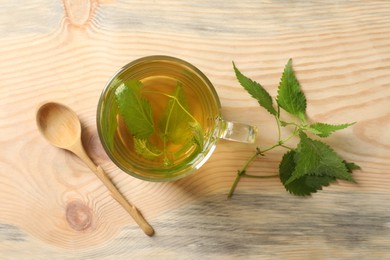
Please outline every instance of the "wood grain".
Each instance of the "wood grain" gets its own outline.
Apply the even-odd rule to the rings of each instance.
[[[0,256],[6,259],[47,259],[55,256],[59,259],[159,258],[170,259],[190,258],[307,259],[386,259],[390,254],[389,218],[390,152],[390,39],[390,2],[353,0],[319,1],[221,1],[129,1],[87,0],[41,1],[29,0],[18,4],[12,1],[2,1],[0,13],[0,138]],[[221,99],[223,116],[228,120],[250,123],[260,127],[259,139],[254,146],[221,141],[212,157],[195,175],[173,183],[151,183],[135,179],[121,172],[106,156],[98,139],[95,123],[96,106],[102,89],[113,73],[126,63],[140,57],[154,54],[172,55],[188,61],[204,72],[213,83]],[[224,199],[237,171],[258,145],[264,147],[276,141],[274,120],[237,84],[232,68],[232,60],[247,75],[259,82],[275,96],[281,71],[289,58],[293,58],[293,65],[308,100],[308,115],[311,120],[333,123],[358,122],[354,126],[326,139],[345,159],[355,161],[363,168],[354,175],[358,184],[338,183],[308,199],[297,198],[287,194],[277,179],[257,180],[242,179],[232,200]],[[37,105],[46,100],[61,102],[76,110],[82,122],[84,145],[95,163],[102,166],[125,196],[137,206],[156,231],[156,237],[146,238],[131,218],[110,196],[99,180],[73,155],[51,146],[40,136],[34,122]],[[272,174],[276,172],[283,150],[276,150],[256,161],[249,170],[254,174]]]

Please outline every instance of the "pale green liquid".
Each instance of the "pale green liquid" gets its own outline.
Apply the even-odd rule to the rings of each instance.
[[[202,164],[215,147],[215,133],[217,129],[216,125],[219,117],[219,103],[214,94],[205,83],[202,78],[197,76],[193,71],[172,61],[162,61],[149,64],[140,64],[128,72],[124,71],[108,85],[108,90],[100,105],[100,116],[98,124],[100,128],[100,134],[103,139],[103,144],[111,159],[124,171],[143,179],[158,181],[176,179],[191,172]],[[152,159],[146,158],[135,151],[133,135],[128,130],[118,110],[115,98],[115,89],[121,84],[121,80],[126,80],[130,78],[141,81],[143,85],[141,93],[150,103],[153,110],[154,132],[150,137],[151,144],[160,150],[166,150],[165,154]],[[179,81],[181,82],[189,107],[189,111],[203,129],[204,143],[202,151],[191,138],[183,143],[177,144],[170,142],[165,142],[161,136],[162,129],[158,128],[165,109],[170,99],[167,95],[172,95]],[[191,136],[189,128],[184,128],[179,131],[186,136]],[[163,162],[167,155],[169,159],[169,165]]]

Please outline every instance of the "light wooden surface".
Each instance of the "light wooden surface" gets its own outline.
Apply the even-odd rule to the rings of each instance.
[[[357,259],[390,259],[390,15],[390,1],[380,1],[292,1],[262,0],[186,1],[46,0],[1,1],[0,13],[0,259],[171,259]],[[362,170],[355,174],[357,185],[340,182],[309,198],[297,198],[288,194],[277,179],[257,180],[241,180],[234,198],[227,200],[226,195],[238,169],[252,153],[254,146],[221,141],[212,157],[197,174],[173,183],[153,183],[137,180],[121,172],[106,156],[98,140],[95,122],[96,107],[101,90],[114,72],[129,61],[151,54],[173,55],[191,62],[209,77],[220,96],[225,119],[256,124],[260,129],[257,145],[264,147],[276,141],[274,120],[237,84],[231,65],[232,60],[246,74],[260,82],[275,96],[283,65],[291,58],[308,101],[308,115],[312,120],[336,123],[358,121],[356,125],[333,136],[327,140],[345,159],[361,164]],[[101,165],[125,196],[137,206],[157,232],[153,238],[145,236],[128,214],[109,195],[108,191],[81,161],[72,154],[51,146],[40,136],[35,124],[35,110],[40,103],[47,100],[62,102],[76,111],[81,119],[84,133],[83,141],[94,162]],[[254,174],[271,174],[276,172],[283,150],[276,150],[259,160],[249,169]]]

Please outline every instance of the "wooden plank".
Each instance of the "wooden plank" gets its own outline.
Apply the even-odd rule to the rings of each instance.
[[[0,12],[0,145],[0,254],[7,259],[35,257],[46,258],[55,255],[61,258],[109,258],[114,257],[207,258],[240,257],[333,259],[338,258],[384,258],[390,254],[388,211],[389,184],[390,116],[390,40],[390,3],[386,1],[232,1],[131,1],[69,1],[59,2],[30,0],[21,5],[8,1],[3,3]],[[96,106],[101,91],[107,81],[116,70],[133,59],[152,54],[172,55],[191,62],[206,74],[214,84],[223,105],[222,113],[226,119],[254,124],[260,128],[259,138],[255,146],[221,141],[215,153],[197,174],[173,183],[151,183],[138,180],[124,174],[106,156],[98,139],[95,123]],[[242,179],[232,200],[225,199],[236,172],[253,152],[256,145],[264,147],[276,141],[274,120],[238,85],[230,63],[234,60],[241,70],[264,86],[275,96],[282,68],[289,58],[293,58],[294,67],[308,101],[308,117],[314,121],[336,123],[357,121],[357,125],[336,134],[327,140],[345,159],[357,162],[363,169],[355,174],[358,185],[342,183],[329,187],[309,200],[288,195],[277,179],[257,180]],[[84,133],[83,140],[91,157],[106,170],[121,191],[137,206],[156,229],[156,238],[145,237],[125,211],[113,200],[98,179],[73,155],[50,146],[39,134],[35,125],[35,108],[44,100],[59,101],[73,108],[81,118]],[[274,174],[284,150],[275,150],[249,167],[252,174]]]

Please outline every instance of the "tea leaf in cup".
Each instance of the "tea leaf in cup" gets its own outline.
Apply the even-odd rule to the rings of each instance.
[[[201,126],[198,121],[192,121],[194,122],[190,122],[189,124],[192,130],[193,134],[193,140],[198,146],[198,148],[201,152],[203,149],[204,139],[203,130]]]
[[[148,138],[154,131],[154,126],[151,106],[148,100],[143,97],[140,92],[142,86],[141,82],[134,80],[129,80],[124,84],[120,85],[115,92],[117,102],[120,113],[122,116],[128,129],[135,137],[143,139]]]
[[[169,142],[176,144],[184,145],[189,142],[192,142],[191,138],[192,131],[189,131],[193,120],[199,125],[193,117],[190,112],[189,105],[184,91],[181,82],[178,82],[175,89],[174,93],[171,95],[167,105],[164,110],[163,115],[160,120],[160,136],[162,137],[164,145],[164,165],[168,166],[172,163],[168,157],[168,153],[167,148]],[[201,129],[202,135],[203,137],[203,132]]]
[[[193,120],[190,116],[188,102],[184,91],[181,82],[178,83],[175,90],[167,105],[164,110],[163,115],[160,121],[159,128],[160,126],[161,135],[165,141],[171,142],[175,144],[182,144],[186,142],[190,137],[184,133],[189,132],[184,130],[189,127],[189,123]]]
[[[147,159],[154,159],[162,155],[164,153],[158,149],[158,148],[154,146],[146,139],[139,139],[135,137],[134,138],[134,143],[135,151],[140,155]]]

